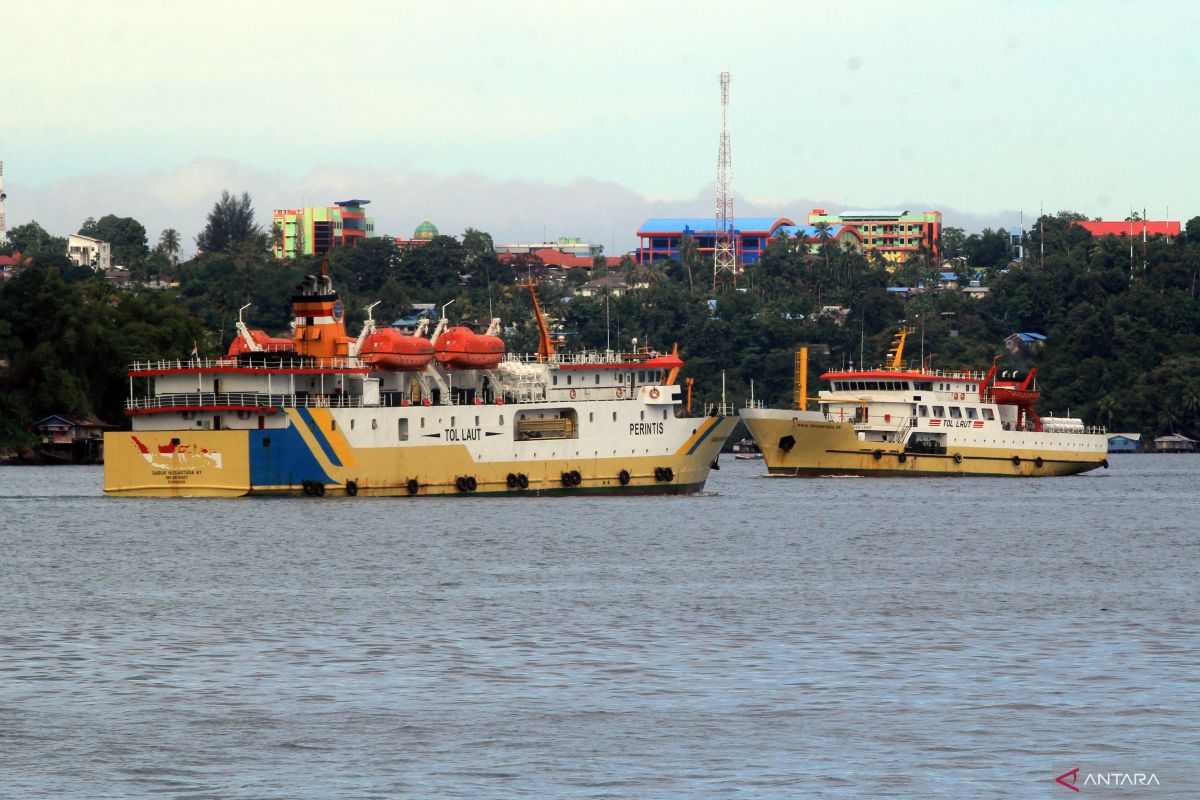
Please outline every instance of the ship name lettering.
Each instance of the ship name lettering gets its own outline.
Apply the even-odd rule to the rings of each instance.
[[[464,441],[479,441],[482,437],[480,428],[466,428],[462,429],[445,429],[444,434],[446,441],[451,441],[455,442]]]
[[[662,422],[636,422],[629,425],[629,436],[652,435],[663,435],[665,428]]]

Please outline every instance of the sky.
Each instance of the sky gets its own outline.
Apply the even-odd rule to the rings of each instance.
[[[1200,109],[1194,98],[1200,51],[1194,44],[1200,4],[1180,2],[859,2],[842,4],[790,2],[421,2],[287,3],[47,0],[6,4],[0,15],[0,138],[9,227],[34,219],[58,236],[75,231],[88,216],[133,216],[145,224],[153,242],[164,227],[177,228],[189,245],[222,190],[250,192],[260,221],[269,226],[272,209],[369,198],[377,232],[407,236],[426,216],[449,235],[479,227],[501,243],[576,235],[618,254],[636,246],[636,227],[650,216],[705,216],[712,213],[721,115],[718,73],[731,72],[729,121],[737,214],[805,219],[810,209],[942,210],[946,224],[977,230],[1031,221],[1041,208],[1121,220],[1133,209],[1184,221],[1200,214],[1200,187],[1190,157]]]

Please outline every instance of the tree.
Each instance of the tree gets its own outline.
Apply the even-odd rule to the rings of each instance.
[[[247,244],[256,248],[265,249],[269,244],[269,240],[255,222],[251,198],[247,192],[243,192],[240,197],[232,195],[227,191],[223,191],[220,199],[214,205],[207,218],[207,224],[196,238],[197,247],[207,253],[215,253],[234,249],[237,245]]]
[[[112,213],[95,220],[89,217],[78,230],[79,234],[110,243],[114,263],[131,268],[137,268],[149,253],[146,230],[142,224],[132,217],[118,217]]]
[[[679,260],[686,270],[689,288],[689,293],[694,294],[694,271],[700,266],[700,255],[698,247],[694,238],[689,232],[685,232],[680,243],[679,252]]]
[[[62,237],[57,237],[50,234],[34,220],[28,223],[10,228],[7,233],[8,241],[14,251],[28,254],[53,251],[65,254],[67,250],[67,240]]]
[[[178,255],[181,250],[181,241],[179,232],[171,227],[161,232],[157,248],[160,252],[168,257],[173,265],[178,264]]]
[[[826,271],[828,272],[830,264],[827,246],[831,238],[831,225],[825,221],[816,222],[814,226],[819,245],[820,250],[824,259]]]
[[[955,227],[944,227],[941,232],[941,240],[942,258],[947,259],[954,258],[965,255],[966,234],[963,228]]]

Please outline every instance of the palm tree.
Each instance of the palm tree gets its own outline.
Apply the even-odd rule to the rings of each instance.
[[[820,250],[824,258],[825,265],[827,273],[829,270],[829,256],[827,246],[831,238],[831,225],[826,222],[822,221],[814,224],[814,227],[819,243]]]
[[[1115,398],[1110,394],[1106,394],[1097,402],[1097,411],[1106,420],[1106,428],[1111,430],[1112,424],[1112,420],[1115,414],[1117,402]]]
[[[1189,384],[1184,390],[1181,397],[1181,407],[1192,419],[1196,418],[1198,412],[1200,412],[1200,385],[1194,384]]]
[[[178,261],[178,255],[181,250],[181,238],[179,232],[171,227],[161,232],[158,244],[158,250],[169,257],[173,265],[177,265]]]
[[[679,248],[679,258],[686,270],[689,282],[689,293],[694,293],[693,276],[694,269],[699,265],[700,257],[699,251],[697,245],[693,236],[685,232],[681,240]]]

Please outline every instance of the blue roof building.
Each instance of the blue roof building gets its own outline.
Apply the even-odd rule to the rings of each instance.
[[[636,258],[639,264],[679,258],[679,247],[685,236],[693,238],[702,257],[711,260],[716,236],[716,226],[714,217],[699,218],[652,218],[645,221],[638,229],[639,245]],[[742,266],[758,263],[773,237],[785,235],[792,238],[801,238],[815,248],[820,244],[820,233],[815,225],[799,226],[786,217],[736,217],[733,226],[739,261]],[[828,242],[845,243],[857,248],[861,246],[862,237],[853,226],[829,225],[827,231]]]

